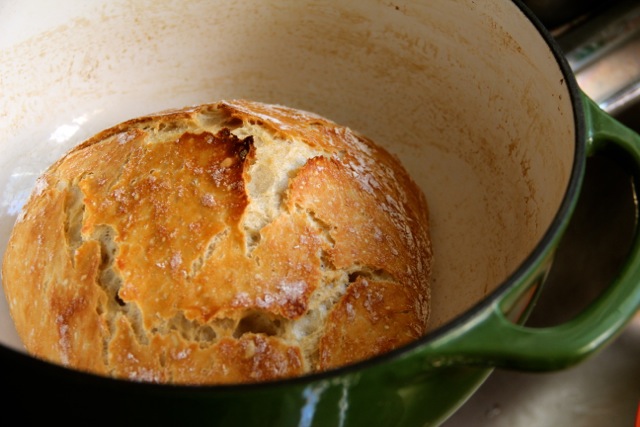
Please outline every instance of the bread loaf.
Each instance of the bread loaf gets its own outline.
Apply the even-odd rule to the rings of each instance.
[[[243,383],[279,379],[341,366],[394,349],[425,334],[429,315],[429,282],[432,258],[426,198],[395,157],[356,132],[313,114],[281,106],[236,100],[169,111],[131,120],[103,131],[71,150],[41,176],[14,227],[3,262],[3,283],[13,320],[27,351],[37,357],[83,371],[140,381],[199,384]]]

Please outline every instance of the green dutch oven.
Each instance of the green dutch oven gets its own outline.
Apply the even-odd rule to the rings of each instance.
[[[69,148],[102,129],[129,118],[159,110],[229,98],[246,98],[311,110],[364,133],[397,155],[424,191],[430,204],[434,254],[431,332],[418,341],[379,357],[329,372],[270,383],[222,386],[164,385],[102,378],[37,360],[23,353],[3,300],[0,306],[0,356],[6,407],[25,419],[219,425],[293,426],[418,426],[440,424],[464,402],[496,367],[530,371],[551,371],[574,365],[606,346],[624,327],[640,307],[640,242],[637,238],[617,279],[584,311],[565,324],[541,329],[522,326],[534,304],[580,195],[587,156],[612,150],[626,158],[636,177],[640,176],[640,137],[604,113],[580,91],[553,38],[518,0],[330,1],[89,1],[50,2],[0,2],[0,112],[0,183],[2,190],[0,229],[2,252],[17,214],[40,172]]]

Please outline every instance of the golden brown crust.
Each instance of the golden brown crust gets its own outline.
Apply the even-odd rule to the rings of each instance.
[[[283,107],[238,100],[166,112],[125,122],[102,132],[70,151],[42,175],[14,228],[3,262],[4,286],[14,321],[27,350],[36,356],[82,370],[136,380],[181,383],[230,383],[272,380],[340,366],[393,349],[424,334],[428,320],[431,256],[426,199],[394,157],[358,134],[315,115]]]

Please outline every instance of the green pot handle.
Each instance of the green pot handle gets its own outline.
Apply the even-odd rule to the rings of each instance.
[[[467,323],[436,340],[432,349],[434,357],[427,357],[430,366],[454,365],[475,365],[532,371],[547,371],[560,369],[576,364],[592,354],[618,335],[633,317],[640,306],[640,236],[636,233],[628,259],[614,282],[588,307],[572,320],[557,326],[542,328],[535,328],[518,325],[507,319],[501,307],[504,300],[513,300],[527,290],[521,286],[511,290],[512,295],[506,295],[476,315],[471,322]],[[587,126],[587,154],[593,154],[609,144],[613,144],[626,152],[636,168],[636,178],[640,177],[640,136],[605,113],[589,97],[583,96],[583,101]],[[639,191],[636,187],[636,198]]]

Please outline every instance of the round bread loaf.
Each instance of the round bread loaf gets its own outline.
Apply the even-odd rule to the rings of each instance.
[[[237,100],[169,111],[131,120],[102,132],[68,152],[38,179],[33,193],[18,217],[3,262],[3,282],[12,317],[27,351],[37,357],[80,370],[139,381],[200,384],[266,381],[329,369],[383,353],[424,335],[429,317],[429,282],[432,258],[426,198],[395,157],[363,136],[314,114],[280,106]]]

